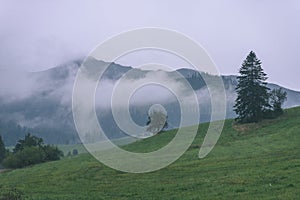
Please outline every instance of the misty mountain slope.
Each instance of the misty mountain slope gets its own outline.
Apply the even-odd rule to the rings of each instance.
[[[17,140],[29,131],[39,136],[44,138],[47,143],[58,143],[62,144],[71,143],[78,143],[80,141],[75,129],[72,113],[72,91],[75,78],[82,61],[78,60],[45,71],[32,73],[15,71],[1,71],[0,78],[0,133],[4,138],[7,145],[14,145]],[[104,73],[99,83],[95,98],[97,114],[101,126],[109,138],[119,138],[127,135],[119,129],[115,121],[110,108],[112,91],[116,85],[120,82],[125,89],[133,84],[138,84],[142,82],[151,80],[155,77],[175,87],[179,95],[186,97],[190,96],[183,90],[181,90],[181,85],[185,80],[191,85],[197,96],[201,113],[199,121],[205,122],[210,120],[210,97],[203,76],[213,81],[216,77],[203,73],[196,72],[191,69],[181,69],[172,72],[160,71],[142,70],[129,67],[125,67],[118,64],[112,63]],[[143,126],[147,123],[148,118],[147,113],[151,105],[156,104],[162,104],[168,113],[169,129],[179,127],[180,121],[180,105],[175,95],[166,88],[159,87],[157,84],[152,86],[145,86],[137,90],[130,99],[129,108],[132,119],[137,124]],[[234,90],[237,84],[236,76],[224,76],[222,77],[226,91],[227,105],[227,118],[233,118],[235,114],[232,109],[236,95]],[[288,99],[284,106],[286,108],[300,105],[300,92],[284,89],[288,94]],[[90,58],[88,64],[97,67],[106,66],[107,63]],[[124,99],[117,99],[116,104],[121,109],[128,107]],[[280,86],[273,84],[269,84],[269,88],[279,88]],[[185,78],[178,78],[178,73]]]

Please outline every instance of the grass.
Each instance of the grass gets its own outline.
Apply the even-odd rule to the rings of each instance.
[[[142,174],[132,174],[120,172],[109,168],[95,160],[90,154],[84,154],[26,168],[0,173],[0,191],[15,188],[28,199],[38,200],[67,199],[144,199],[299,199],[300,182],[300,107],[286,110],[284,115],[277,119],[264,121],[258,124],[242,125],[233,125],[233,120],[227,120],[221,137],[213,151],[205,159],[198,159],[198,153],[208,124],[200,124],[199,133],[188,151],[178,160],[164,169],[154,172]],[[171,131],[122,147],[128,150],[136,152],[149,152],[165,145],[174,137],[176,131]]]
[[[63,151],[63,152],[65,156],[68,155],[69,151],[72,155],[72,153],[75,148],[78,152],[78,154],[86,153],[88,152],[84,146],[83,144],[73,144],[71,145],[58,145],[58,148]],[[134,142],[134,139],[127,137],[122,137],[124,138],[115,139],[111,140],[113,143],[120,146],[121,145],[125,145]],[[101,145],[105,146],[106,144],[104,143]]]

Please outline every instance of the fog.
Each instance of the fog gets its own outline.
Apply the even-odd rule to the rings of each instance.
[[[153,1],[149,2],[134,0],[123,2],[114,0],[110,1],[99,1],[95,0],[85,1],[56,0],[50,1],[42,1],[31,0],[22,2],[14,0],[0,0],[0,7],[0,68],[28,71],[40,71],[54,67],[71,60],[87,56],[90,51],[100,43],[114,35],[124,31],[142,27],[160,27],[175,30],[187,35],[204,47],[215,62],[221,74],[236,74],[243,60],[250,50],[254,50],[262,61],[264,69],[269,76],[270,81],[292,89],[300,90],[298,78],[299,70],[297,63],[300,31],[299,27],[300,11],[300,4],[298,0],[279,1],[219,1],[215,0],[209,1],[201,1],[195,0],[187,2],[175,1]],[[145,56],[135,56],[123,59],[121,64],[135,66],[156,59],[166,63],[175,68],[188,67],[174,58],[167,58],[163,55],[151,55],[145,54]]]

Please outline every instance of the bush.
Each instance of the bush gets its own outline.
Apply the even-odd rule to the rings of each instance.
[[[21,168],[27,166],[36,164],[49,161],[53,161],[58,160],[63,156],[63,152],[61,151],[56,147],[48,145],[44,145],[42,139],[34,136],[30,136],[30,134],[28,134],[25,138],[25,140],[20,140],[16,146],[13,153],[9,153],[3,161],[3,166],[7,168]]]
[[[77,149],[73,149],[73,153],[74,157],[76,155],[78,155],[78,150]]]
[[[9,154],[4,160],[2,164],[3,164],[4,167],[9,168],[20,168],[21,166],[21,162],[18,158],[18,157],[12,154]]]
[[[20,168],[31,165],[40,163],[44,161],[44,152],[42,151],[37,147],[26,147],[21,151],[19,151],[15,153],[11,153],[3,162],[4,167],[11,168]]]
[[[48,145],[47,145],[43,147],[42,148],[44,152],[44,161],[52,161],[59,160],[61,156],[62,158],[63,156],[63,152],[56,147]]]
[[[20,139],[17,143],[13,151],[16,152],[21,151],[26,147],[41,147],[43,144],[43,139],[41,138],[39,138],[35,136],[33,136],[29,133],[26,135],[24,140]]]

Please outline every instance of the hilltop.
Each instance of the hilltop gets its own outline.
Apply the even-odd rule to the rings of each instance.
[[[300,175],[300,133],[300,107],[285,110],[284,116],[274,120],[266,120],[258,124],[236,125],[233,120],[227,120],[221,138],[211,153],[205,159],[198,159],[199,146],[203,140],[204,132],[209,124],[200,124],[197,138],[187,152],[178,161],[163,169],[155,172],[143,174],[128,174],[111,169],[98,162],[88,154],[81,154],[75,157],[64,159],[60,161],[50,162],[22,169],[6,172],[0,174],[0,185],[1,191],[14,187],[30,199],[130,199],[297,199],[300,185],[299,179]],[[136,152],[148,152],[159,148],[170,141],[177,131],[173,130],[158,135],[123,147],[128,150]]]

